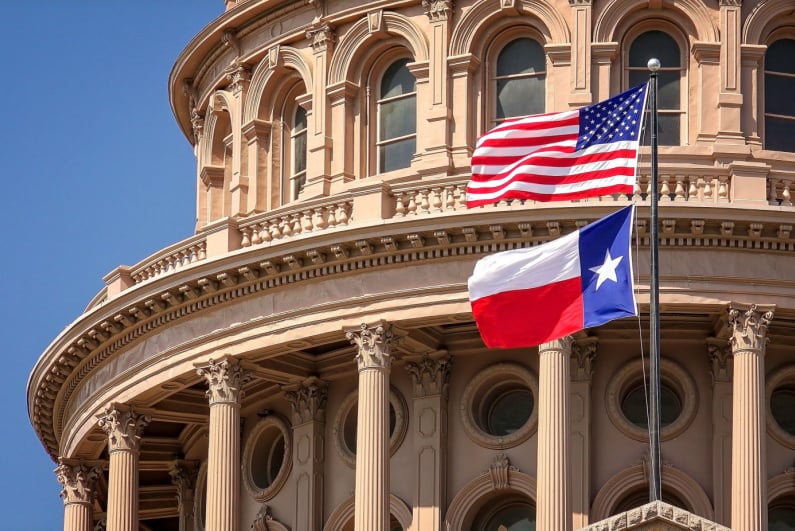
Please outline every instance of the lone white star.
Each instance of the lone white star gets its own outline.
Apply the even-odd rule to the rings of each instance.
[[[614,282],[618,282],[616,274],[616,269],[623,258],[623,256],[619,256],[615,258],[612,258],[608,249],[605,256],[604,264],[594,267],[588,269],[598,275],[595,291],[597,291],[605,281],[609,279]]]

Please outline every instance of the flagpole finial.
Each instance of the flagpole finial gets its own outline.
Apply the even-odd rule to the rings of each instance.
[[[648,69],[652,72],[658,72],[661,66],[660,60],[657,58],[652,58],[648,60],[647,65]]]

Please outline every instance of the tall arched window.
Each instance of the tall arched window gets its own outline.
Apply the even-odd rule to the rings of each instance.
[[[660,145],[679,145],[681,141],[681,131],[683,114],[682,91],[684,72],[679,44],[669,35],[657,29],[640,34],[631,44],[628,57],[628,81],[630,87],[645,83],[649,77],[649,71],[647,65],[649,59],[655,57],[660,60],[661,66],[658,76],[658,140]],[[645,143],[649,143],[651,135],[645,134],[643,139]]]
[[[377,103],[378,128],[377,145],[377,162],[378,174],[409,167],[416,148],[416,80],[407,67],[410,59],[401,59],[388,66],[381,80]]]
[[[792,96],[795,92],[795,39],[781,39],[770,44],[765,55],[764,89],[765,93],[764,121],[765,149],[795,152],[795,100]]]
[[[496,97],[496,108],[494,114],[494,120],[490,127],[495,126],[507,118],[541,113],[545,112],[545,56],[544,51],[540,44],[530,38],[520,38],[513,40],[503,47],[498,56],[494,73],[493,84]]]
[[[296,201],[306,181],[307,155],[307,117],[306,110],[299,105],[296,109],[291,130],[291,151],[292,155],[291,174],[290,178],[291,184],[290,189],[291,199]]]
[[[536,531],[536,510],[534,504],[529,500],[519,495],[509,495],[503,499],[497,500],[483,508],[475,519],[473,529],[480,531],[501,531],[506,529],[512,531]]]

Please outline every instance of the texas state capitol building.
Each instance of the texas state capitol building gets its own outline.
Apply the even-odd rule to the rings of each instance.
[[[795,4],[790,0],[371,0],[228,0],[225,11],[196,36],[177,59],[168,83],[173,111],[196,156],[196,234],[104,278],[106,286],[39,358],[28,384],[29,415],[63,486],[65,531],[481,530],[670,529],[795,530],[795,242],[791,184],[795,179]],[[649,150],[642,149],[638,182],[633,195],[566,203],[505,202],[468,211],[463,203],[475,138],[506,117],[575,108],[607,98],[646,79],[651,55],[660,58],[660,129],[663,502],[647,505],[648,454],[638,322],[628,318],[532,349],[487,350],[472,320],[465,284],[476,260],[486,254],[550,241],[634,201],[638,206],[640,327],[648,329]]]

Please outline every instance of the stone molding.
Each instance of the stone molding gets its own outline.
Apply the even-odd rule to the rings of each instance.
[[[432,21],[445,21],[451,18],[454,3],[453,0],[422,0],[422,5],[428,18]]]
[[[746,351],[764,351],[768,339],[767,334],[768,328],[773,318],[775,307],[768,305],[742,305],[733,303],[729,309],[729,324],[731,331],[730,343],[734,353]]]
[[[795,450],[795,435],[789,433],[782,428],[773,416],[771,406],[772,393],[782,384],[787,384],[791,385],[795,384],[795,364],[791,364],[782,367],[774,371],[766,378],[765,389],[765,404],[767,433],[780,444],[789,449]]]
[[[345,336],[350,342],[358,347],[356,357],[357,364],[359,371],[370,369],[390,369],[392,360],[391,353],[392,348],[399,339],[393,334],[391,325],[382,322],[372,326],[362,323],[359,329],[347,331]]]
[[[291,531],[284,524],[274,519],[271,508],[267,505],[263,503],[250,527],[250,531]]]
[[[414,398],[418,398],[438,395],[447,396],[449,380],[452,362],[452,358],[445,353],[440,357],[432,357],[428,354],[424,354],[419,361],[409,361],[404,366],[406,370],[412,377]]]
[[[259,502],[267,502],[277,495],[285,484],[292,468],[293,462],[293,446],[292,433],[287,423],[278,415],[272,414],[258,421],[248,435],[242,454],[241,465],[244,484],[250,495]],[[278,472],[269,485],[263,487],[256,484],[252,468],[260,437],[267,431],[277,429],[281,434],[284,445],[283,460]],[[271,453],[270,447],[267,454]]]
[[[74,504],[80,504],[91,505],[94,500],[94,492],[97,480],[100,476],[102,472],[100,467],[88,465],[80,462],[76,462],[62,458],[54,471],[57,477],[57,481],[63,486],[60,495],[65,505]]]
[[[139,452],[144,428],[151,422],[151,415],[145,414],[136,414],[134,406],[114,403],[106,408],[103,414],[98,417],[98,424],[108,437],[108,452],[123,451]]]
[[[511,473],[518,472],[518,468],[514,466],[511,466],[509,458],[503,453],[499,453],[495,457],[493,462],[488,470],[492,481],[492,486],[494,490],[500,490],[508,488],[511,486],[510,480]]]
[[[252,373],[244,368],[238,359],[227,356],[217,362],[210,358],[207,365],[196,365],[197,374],[206,379],[209,387],[206,394],[211,406],[217,404],[239,404],[244,394],[242,387],[252,379]]]
[[[322,24],[306,31],[306,38],[311,40],[311,45],[315,53],[316,52],[326,52],[336,41],[336,35],[333,29],[327,24]]]
[[[587,526],[579,531],[599,531],[642,530],[674,531],[679,530],[702,531],[731,531],[730,529],[684,510],[661,501],[655,501],[642,506]]]
[[[323,381],[316,377],[310,377],[303,382],[283,387],[285,398],[291,406],[292,414],[292,422],[294,426],[300,425],[312,421],[321,422],[325,422],[325,411],[328,393],[328,385]]]

